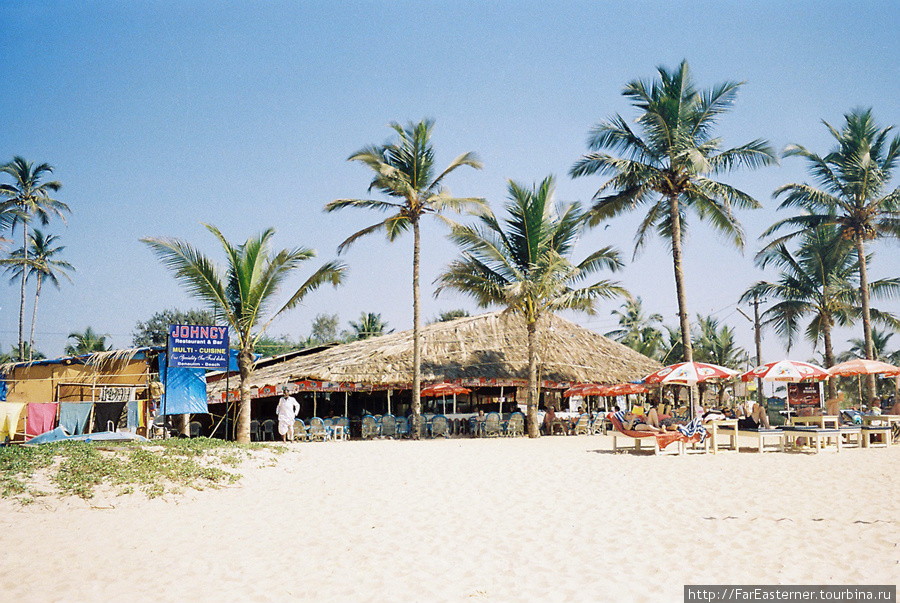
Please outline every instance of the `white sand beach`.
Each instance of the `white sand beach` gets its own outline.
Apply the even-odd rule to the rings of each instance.
[[[684,584],[897,584],[900,579],[900,446],[884,449],[845,449],[841,452],[660,456],[611,453],[611,439],[605,435],[527,439],[297,443],[273,464],[264,458],[249,463],[238,486],[149,500],[139,493],[125,497],[100,496],[93,500],[49,498],[24,507],[8,500],[0,501],[0,579],[4,601],[480,601],[682,601]]]

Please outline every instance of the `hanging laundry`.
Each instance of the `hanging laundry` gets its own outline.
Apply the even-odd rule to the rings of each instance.
[[[126,402],[107,402],[95,404],[94,413],[94,432],[116,431]]]
[[[6,438],[13,439],[17,431],[21,414],[27,403],[7,402],[0,402],[0,442],[3,442]]]
[[[52,430],[55,426],[57,413],[58,403],[28,403],[26,419],[26,437],[30,438]]]
[[[80,435],[86,433],[87,424],[93,404],[92,402],[70,403],[60,403],[59,423],[69,435]]]

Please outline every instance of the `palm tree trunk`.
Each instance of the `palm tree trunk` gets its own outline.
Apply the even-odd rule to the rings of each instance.
[[[867,360],[874,360],[874,350],[871,329],[871,317],[869,303],[869,295],[864,244],[862,237],[858,235],[855,240],[859,266],[860,290],[863,314],[863,321],[865,348],[865,352]],[[875,396],[875,375],[866,375],[866,403],[869,404]]]
[[[529,370],[528,376],[527,409],[528,434],[530,438],[535,438],[539,437],[539,430],[537,420],[537,406],[538,398],[537,367],[536,330],[537,323],[536,320],[532,321],[527,319],[527,338]]]
[[[414,243],[413,270],[413,305],[414,317],[413,340],[413,361],[412,410],[413,415],[417,418],[421,411],[420,393],[421,387],[421,343],[420,290],[419,281],[420,259],[420,236],[419,223],[417,219],[413,219]],[[418,437],[417,429],[414,437]]]
[[[31,327],[29,342],[29,361],[32,361],[34,345],[33,345],[36,320],[36,316],[39,296],[41,289],[41,284],[42,282],[41,275],[39,272],[36,286],[36,290]]]
[[[834,358],[831,328],[827,318],[825,319],[823,326],[823,334],[825,361],[825,368],[829,368],[834,365]],[[826,382],[827,384],[827,399],[830,400],[835,397],[835,377],[829,377]]]
[[[686,297],[684,287],[684,279],[680,230],[680,214],[677,196],[670,196],[670,212],[672,228],[672,251],[677,300],[683,349],[683,360],[688,363],[693,361],[690,325],[686,303]]]
[[[252,349],[247,345],[242,347],[238,357],[238,363],[240,379],[240,403],[238,412],[236,442],[243,444],[250,443],[251,405],[249,382],[252,371],[253,358]]]
[[[28,248],[27,244],[28,236],[27,222],[23,221],[23,260],[21,280],[21,291],[20,302],[19,323],[18,342],[19,348],[18,357],[19,361],[25,361],[24,346],[24,312],[26,297],[26,280],[28,265]]]

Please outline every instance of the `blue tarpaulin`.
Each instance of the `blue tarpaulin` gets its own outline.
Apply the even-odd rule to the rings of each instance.
[[[0,375],[0,401],[6,401],[7,395],[7,386],[6,379],[5,375]]]
[[[159,412],[166,415],[196,413],[208,413],[205,369],[194,368],[166,367],[166,355],[161,353],[159,357],[160,373],[160,378],[165,387],[164,402],[160,407]]]

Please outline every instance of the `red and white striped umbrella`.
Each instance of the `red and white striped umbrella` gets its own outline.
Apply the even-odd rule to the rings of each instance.
[[[895,366],[884,362],[865,359],[855,359],[837,364],[828,369],[828,374],[832,376],[852,376],[874,374],[882,374],[888,376],[900,376],[900,367]]]
[[[785,359],[780,361],[768,363],[746,372],[741,375],[741,380],[747,382],[758,378],[768,381],[791,382],[798,382],[808,380],[819,380],[827,378],[829,375],[827,371],[821,367],[810,363]]]
[[[648,384],[655,384],[692,385],[712,379],[728,379],[739,374],[739,371],[712,364],[697,362],[684,362],[665,367],[647,376],[643,381]]]

